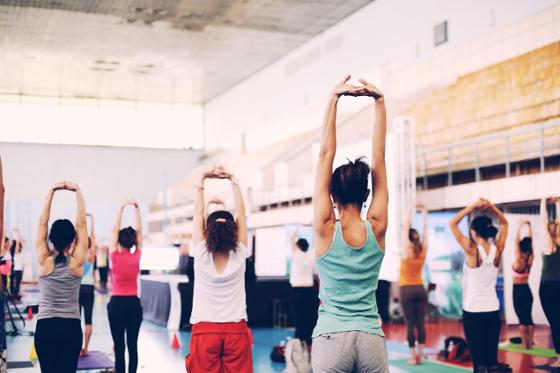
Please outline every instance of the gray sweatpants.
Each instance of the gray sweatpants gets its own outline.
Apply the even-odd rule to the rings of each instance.
[[[379,335],[368,333],[355,331],[324,334],[314,338],[313,339],[311,356],[313,372],[316,373],[389,373],[388,364],[387,352],[384,338]]]

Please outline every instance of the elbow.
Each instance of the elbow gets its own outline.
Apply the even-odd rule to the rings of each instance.
[[[319,153],[319,159],[321,160],[325,160],[329,159],[334,158],[335,152],[335,151],[326,147],[322,147]]]

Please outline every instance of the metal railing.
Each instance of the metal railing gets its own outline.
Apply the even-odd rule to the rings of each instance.
[[[534,159],[538,159],[541,173],[545,171],[545,158],[560,154],[560,119],[496,133],[476,137],[426,149],[418,148],[416,161],[417,177],[423,180],[423,187],[428,189],[428,179],[429,175],[447,174],[447,186],[454,185],[453,174],[458,171],[474,170],[474,182],[481,182],[481,170],[486,167],[503,165],[505,177],[510,177],[512,173],[511,169],[512,163]]]

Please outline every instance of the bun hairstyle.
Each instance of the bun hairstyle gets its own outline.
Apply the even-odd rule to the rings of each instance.
[[[206,237],[206,245],[210,253],[227,253],[230,251],[236,251],[238,244],[238,234],[237,225],[233,216],[230,212],[223,210],[212,212],[207,218],[205,231]]]
[[[120,230],[118,236],[118,242],[120,246],[128,250],[129,250],[134,246],[137,244],[136,230],[131,227],[127,227]]]
[[[532,238],[530,237],[525,237],[520,241],[519,245],[521,253],[531,256],[533,253],[532,242]]]
[[[365,162],[363,157],[359,157],[353,162],[349,160],[347,164],[340,166],[334,170],[330,185],[330,193],[334,201],[343,206],[352,205],[361,209],[362,205],[366,200],[368,196],[368,178],[370,171],[370,166]]]
[[[66,261],[66,257],[63,251],[70,246],[73,242],[76,237],[76,231],[74,225],[67,219],[59,219],[54,222],[51,226],[48,238],[54,247],[55,251],[57,251],[57,255],[55,258],[55,263],[62,263]]]
[[[308,241],[304,238],[301,238],[297,240],[296,245],[302,252],[307,252],[309,247],[309,245]]]
[[[486,240],[490,239],[495,239],[498,232],[498,229],[494,226],[491,218],[485,215],[481,215],[476,217],[472,220],[470,225],[470,229],[474,231],[481,237]]]

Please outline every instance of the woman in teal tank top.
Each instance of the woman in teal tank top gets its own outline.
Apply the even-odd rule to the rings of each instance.
[[[349,85],[349,74],[331,92],[325,117],[313,199],[316,261],[320,282],[319,298],[321,302],[317,324],[313,333],[312,364],[314,373],[329,372],[388,372],[387,353],[375,296],[380,268],[384,254],[384,246],[387,223],[388,191],[385,161],[386,113],[383,95],[377,88],[364,80],[359,80],[360,86]],[[369,96],[375,98],[375,126],[373,132],[372,168],[361,158],[343,165],[332,171],[336,150],[336,113],[338,100],[342,96]],[[369,195],[368,182],[370,174],[374,191],[365,222],[361,217],[361,211]],[[335,208],[339,216],[336,221]]]
[[[557,299],[560,299],[560,197],[551,197],[550,200],[555,203],[556,209],[556,220],[549,220],[547,209],[547,198],[542,198],[540,209],[542,225],[548,227],[548,233],[546,236],[546,245],[543,254],[543,264],[539,291],[539,295],[543,309],[549,323],[554,347],[558,357],[550,365],[556,373],[560,372],[560,304]]]

